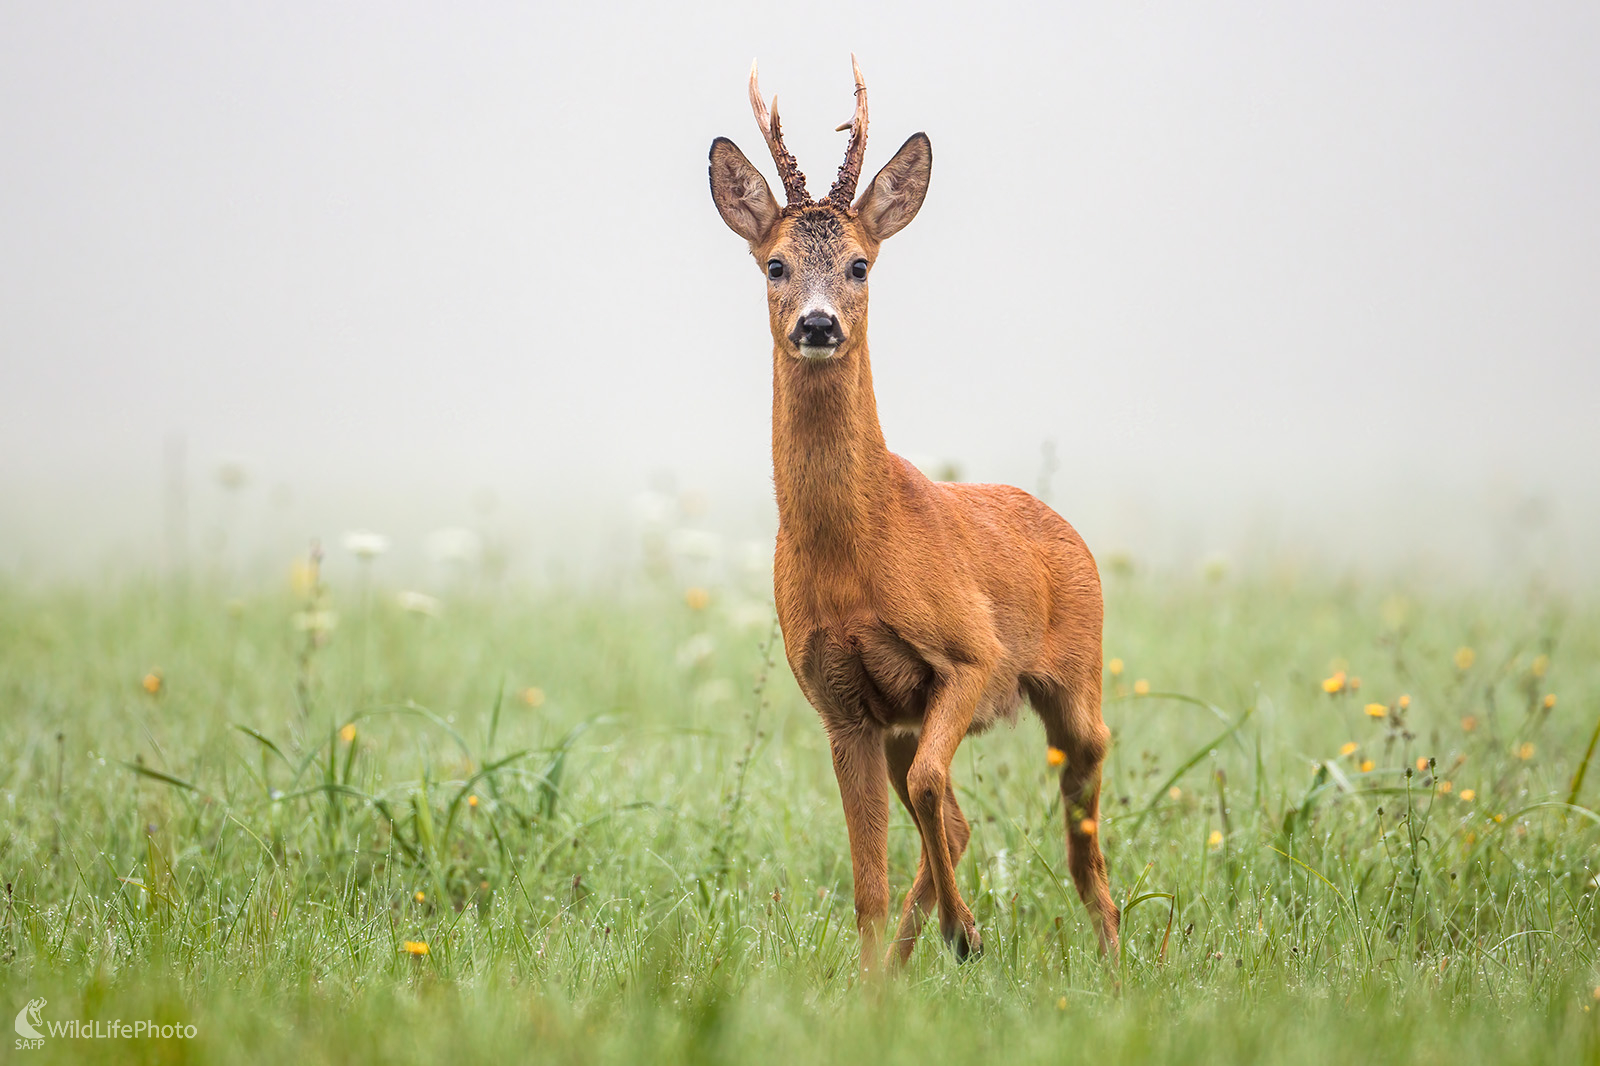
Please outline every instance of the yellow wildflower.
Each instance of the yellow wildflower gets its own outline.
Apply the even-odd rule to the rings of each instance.
[[[145,691],[152,695],[158,695],[162,689],[163,681],[162,677],[159,672],[152,671],[143,677],[141,684]]]
[[[710,596],[707,590],[696,585],[686,590],[684,598],[686,603],[692,610],[699,611],[704,609],[709,605]]]
[[[545,692],[540,688],[531,686],[522,690],[520,695],[524,703],[528,706],[534,708],[540,707],[545,701]]]
[[[1046,758],[1049,766],[1056,767],[1063,765],[1066,760],[1066,753],[1060,749],[1053,746],[1047,748]]]
[[[1094,836],[1097,832],[1097,822],[1093,819],[1083,818],[1078,825],[1079,832],[1084,835],[1089,836]]]
[[[1554,693],[1549,693],[1543,698],[1542,705],[1546,710],[1552,709],[1556,706],[1557,698]]]
[[[1066,996],[1061,996],[1056,1003],[1057,1009],[1063,1011],[1067,1009],[1068,1001]],[[1600,987],[1597,987],[1595,999],[1600,1000]]]
[[[1418,772],[1425,772],[1428,765],[1428,759],[1420,755],[1416,760],[1415,767]]]
[[[1471,647],[1463,646],[1457,649],[1453,656],[1453,662],[1457,669],[1464,672],[1470,669],[1474,663],[1476,657],[1475,652]]]
[[[1361,686],[1361,678],[1358,676],[1350,676],[1347,682],[1348,689],[1352,692],[1356,692],[1360,690]]]
[[[468,797],[467,801],[469,808],[476,808],[479,804],[479,798],[474,794]]]
[[[339,738],[347,744],[353,742],[356,736],[356,728],[352,722],[343,726],[339,731]]]
[[[1360,764],[1360,772],[1365,773],[1371,772],[1374,769],[1375,765],[1374,761],[1370,759],[1365,759]]]
[[[1409,708],[1411,701],[1409,695],[1403,694],[1398,698],[1397,703],[1398,707],[1402,710]]]
[[[1150,691],[1150,684],[1148,680],[1140,678],[1134,682],[1133,690],[1136,695],[1147,695]]]
[[[1329,694],[1336,694],[1344,690],[1346,685],[1346,675],[1344,671],[1340,670],[1323,680],[1321,684],[1323,691]]]
[[[1365,706],[1365,714],[1370,717],[1377,718],[1384,718],[1388,713],[1388,707],[1381,703],[1370,703]]]
[[[1531,759],[1535,753],[1536,748],[1534,744],[1530,742],[1525,742],[1518,748],[1518,754],[1520,759],[1525,760]]]
[[[1477,724],[1477,720],[1475,716],[1470,715],[1463,718],[1460,723],[1462,731],[1469,733],[1475,731]]]
[[[1360,746],[1355,742],[1351,741],[1345,743],[1340,750],[1340,756],[1346,756],[1353,754]]]
[[[419,904],[425,902],[426,896],[423,891],[417,890],[414,895],[414,901]]]
[[[1107,665],[1108,670],[1112,676],[1120,676],[1124,670],[1124,663],[1122,659],[1118,658],[1112,658]]]
[[[1493,821],[1498,824],[1503,824],[1505,820],[1505,815],[1502,813],[1498,813],[1493,816]]]
[[[408,954],[414,957],[422,957],[429,955],[429,945],[424,941],[408,941],[403,942],[403,950]]]
[[[1453,785],[1451,781],[1445,780],[1440,782],[1439,781],[1438,789],[1441,794],[1447,794],[1451,793],[1453,789]]]
[[[1463,789],[1459,794],[1462,801],[1470,803],[1474,801],[1476,797],[1475,789]]]
[[[1533,661],[1530,667],[1530,671],[1534,677],[1539,678],[1544,677],[1548,670],[1550,663],[1549,655],[1540,654]]]
[[[1220,847],[1223,841],[1223,835],[1220,830],[1214,830],[1209,834],[1208,841],[1208,846],[1214,849]]]
[[[1180,799],[1182,795],[1182,789],[1175,785],[1169,788],[1168,793],[1169,799],[1176,801]]]

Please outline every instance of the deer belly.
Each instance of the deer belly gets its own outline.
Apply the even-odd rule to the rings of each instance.
[[[817,709],[824,714],[840,715],[849,720],[870,720],[883,727],[899,729],[921,724],[933,675],[931,667],[893,631],[884,626],[856,624],[818,630],[812,641],[806,665],[813,683],[828,705]]]

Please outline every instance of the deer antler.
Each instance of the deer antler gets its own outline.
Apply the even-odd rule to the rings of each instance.
[[[867,138],[868,108],[866,89],[863,75],[853,53],[851,57],[855,84],[855,111],[851,122],[837,126],[837,131],[851,130],[844,161],[839,170],[833,186],[825,199],[846,210],[850,208],[860,176]]]
[[[776,95],[773,100],[770,112],[761,95],[758,84],[756,64],[753,60],[750,76],[749,92],[752,108],[759,128],[770,150],[786,193],[787,202],[791,207],[811,203],[804,174],[799,170],[796,158],[786,149],[782,139]]]

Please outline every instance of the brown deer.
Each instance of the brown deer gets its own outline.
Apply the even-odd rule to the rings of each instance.
[[[889,959],[905,962],[935,901],[944,938],[961,961],[982,951],[974,916],[958,890],[955,870],[970,836],[951,783],[951,763],[961,739],[1014,716],[1024,698],[1042,720],[1047,743],[1066,754],[1060,775],[1070,869],[1079,894],[1096,923],[1101,952],[1117,949],[1119,922],[1097,837],[1101,768],[1110,738],[1101,713],[1102,594],[1096,564],[1076,531],[1040,500],[1005,485],[935,483],[888,449],[879,425],[867,341],[868,280],[882,242],[909,224],[923,203],[931,172],[931,143],[923,132],[910,137],[852,205],[866,147],[867,95],[853,56],[856,90],[846,158],[828,195],[816,202],[782,137],[776,103],[765,106],[752,65],[749,88],[752,107],[785,189],[787,203],[781,209],[761,174],[729,139],[717,138],[710,149],[710,187],[719,214],[764,267],[773,347],[772,449],[779,520],[774,569],[776,605],[789,666],[827,731],[848,828],[862,968],[874,968],[888,911],[887,786],[891,784],[921,833],[921,854]]]

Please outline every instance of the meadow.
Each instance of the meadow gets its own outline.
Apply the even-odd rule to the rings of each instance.
[[[958,874],[984,935],[985,955],[959,966],[930,925],[905,972],[878,982],[858,976],[846,834],[822,731],[784,666],[760,569],[712,581],[671,562],[578,586],[469,583],[410,594],[384,579],[382,560],[327,577],[307,559],[289,580],[149,579],[0,584],[0,873],[0,1010],[42,999],[41,1018],[193,1026],[193,1037],[76,1039],[48,1034],[36,1048],[5,1043],[8,1061],[388,1062],[1007,1062],[1600,1063],[1600,759],[1600,599],[1535,585],[1477,589],[1289,571],[1173,577],[1107,564],[1106,717],[1114,732],[1100,829],[1125,925],[1122,957],[1104,961],[1065,873],[1060,806],[1041,731],[1032,715],[962,745],[955,775],[975,835]],[[903,894],[916,863],[916,832],[896,804],[891,827],[891,884]]]

